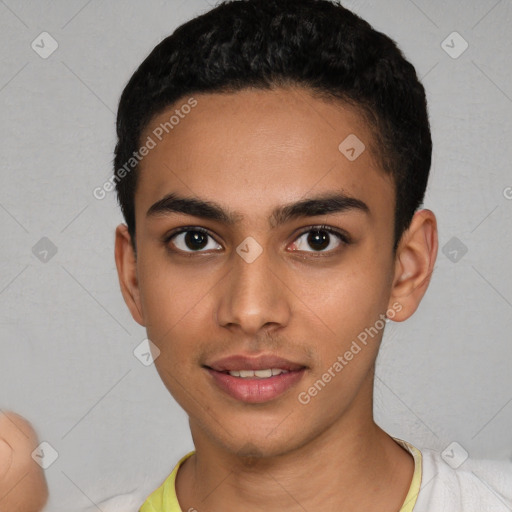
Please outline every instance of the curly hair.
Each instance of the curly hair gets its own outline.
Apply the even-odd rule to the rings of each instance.
[[[135,239],[135,207],[134,200],[138,175],[137,166],[130,172],[118,173],[141,145],[141,134],[153,118],[178,101],[195,93],[235,93],[245,88],[270,89],[288,86],[300,86],[319,97],[352,105],[363,115],[374,137],[380,164],[384,172],[392,177],[395,189],[394,253],[404,231],[408,228],[416,210],[423,202],[431,164],[432,145],[425,92],[412,64],[408,62],[393,40],[372,28],[369,24],[334,0],[225,0],[209,11],[183,24],[156,46],[139,66],[124,89],[119,102],[116,127],[118,140],[115,147],[114,170],[118,200],[133,243]]]

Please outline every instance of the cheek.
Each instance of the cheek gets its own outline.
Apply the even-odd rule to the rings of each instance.
[[[201,298],[200,291],[208,288],[205,283],[202,287],[199,276],[179,265],[174,264],[162,254],[140,254],[138,273],[140,294],[145,320],[154,329],[167,330],[190,310]]]
[[[380,314],[385,312],[387,304],[381,291],[384,287],[382,282],[378,281],[374,270],[360,268],[359,271],[340,272],[338,278],[328,280],[320,288],[317,284],[315,291],[301,297],[310,309],[306,315],[298,315],[302,324],[298,330],[308,334],[309,344],[315,348],[316,365],[311,376],[300,389],[303,394],[298,398],[308,401],[309,406],[316,410],[319,418],[331,417],[333,420],[343,408],[347,406],[363,385],[378,353],[381,337],[386,324],[380,319]],[[305,402],[299,400],[300,405]]]
[[[383,273],[376,270],[374,261],[373,265],[353,264],[349,270],[340,268],[329,273],[329,279],[310,279],[302,275],[297,283],[301,282],[301,302],[307,306],[303,314],[296,315],[301,323],[300,331],[308,334],[310,344],[315,347],[317,365],[306,387],[300,390],[309,395],[309,390],[322,396],[319,400],[311,400],[319,407],[336,414],[340,407],[356,393],[374,363],[379,347],[385,323],[379,317],[387,309],[386,286]]]
[[[296,303],[305,311],[309,323],[312,319],[322,331],[323,335],[342,345],[347,340],[355,336],[364,328],[373,324],[380,313],[385,311],[387,306],[386,283],[383,279],[384,273],[375,268],[375,261],[371,264],[351,264],[347,263],[343,266],[334,267],[325,272],[309,272],[297,273],[294,279],[295,283],[289,287],[297,291],[296,294],[299,299]]]
[[[204,274],[178,265],[171,266],[164,258],[140,259],[146,263],[139,268],[139,283],[142,305],[148,338],[160,349],[160,354],[155,362],[157,367],[174,368],[178,371],[184,371],[192,365],[197,364],[195,354],[206,334],[212,332],[212,307],[210,295],[216,281]]]

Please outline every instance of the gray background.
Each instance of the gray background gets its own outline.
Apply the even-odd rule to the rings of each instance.
[[[131,319],[120,294],[113,256],[114,228],[122,221],[113,192],[98,201],[91,192],[110,176],[115,141],[114,122],[118,98],[130,75],[152,48],[182,22],[210,8],[206,0],[129,2],[92,0],[23,2],[0,0],[0,99],[1,103],[0,132],[1,310],[0,409],[13,409],[33,422],[41,440],[50,443],[60,456],[46,471],[51,493],[48,512],[99,510],[109,497],[129,493],[144,497],[168,475],[178,458],[193,448],[186,416],[163,386],[153,366],[145,367],[132,353],[145,337],[145,331]],[[435,211],[439,224],[440,247],[432,283],[417,313],[405,323],[388,325],[378,363],[375,398],[376,420],[391,434],[419,446],[442,450],[455,440],[474,458],[512,458],[512,373],[510,369],[512,316],[511,228],[512,222],[511,124],[512,104],[512,4],[511,0],[458,1],[394,0],[386,2],[349,0],[344,4],[395,39],[416,67],[427,89],[434,142],[433,168],[424,206]],[[30,45],[45,30],[58,42],[58,49],[44,60]],[[441,43],[456,30],[470,46],[458,59],[448,55]],[[446,42],[454,53],[462,49],[462,40],[450,38]],[[57,254],[43,252],[49,248],[45,236],[57,247]]]

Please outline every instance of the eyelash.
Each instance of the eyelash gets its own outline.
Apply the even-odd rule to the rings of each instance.
[[[167,246],[168,250],[174,253],[178,253],[183,256],[190,257],[205,252],[203,251],[183,251],[179,249],[172,249],[169,247],[169,243],[173,238],[181,233],[192,231],[199,232],[211,237],[218,243],[215,238],[207,229],[197,226],[186,226],[179,228],[164,236],[163,242]],[[348,245],[353,241],[346,233],[326,225],[313,225],[306,228],[299,233],[294,240],[295,241],[303,235],[311,231],[325,231],[337,237],[341,241],[344,246]],[[295,252],[305,252],[311,255],[311,257],[321,257],[335,253],[339,251],[339,248],[333,250],[320,252],[308,251],[292,251]]]

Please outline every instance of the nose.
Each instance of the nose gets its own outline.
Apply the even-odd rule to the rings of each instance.
[[[290,292],[279,273],[279,269],[265,249],[254,261],[248,262],[236,253],[233,254],[233,265],[223,282],[223,286],[218,290],[219,298],[216,313],[218,325],[232,329],[237,328],[249,335],[256,335],[261,329],[274,330],[287,324],[290,316],[290,307],[289,300]]]

